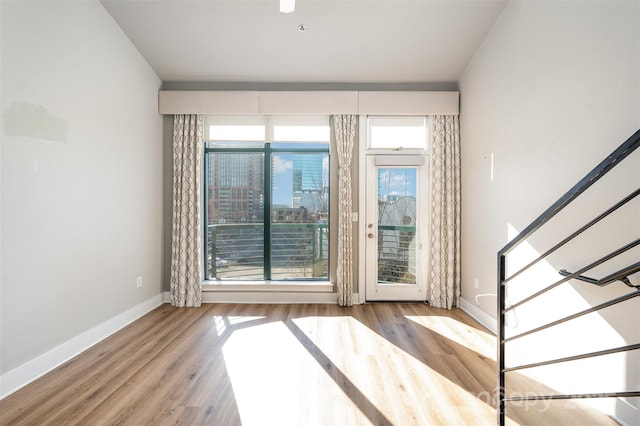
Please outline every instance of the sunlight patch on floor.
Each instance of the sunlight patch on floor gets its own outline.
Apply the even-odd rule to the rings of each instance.
[[[477,383],[473,392],[463,388],[433,368],[426,362],[419,360],[412,354],[373,331],[353,317],[323,317],[319,318],[299,318],[294,321],[350,380],[380,412],[397,424],[464,424],[464,412],[484,412],[487,419],[495,419],[495,409],[488,405],[493,398],[492,392],[485,392]],[[453,356],[448,355],[432,361],[444,371],[454,360]],[[406,407],[416,400],[425,401],[422,405],[413,407],[414,418],[406,417]],[[415,396],[415,389],[436,389],[438,391],[420,396]],[[393,367],[391,375],[388,370],[389,366]],[[340,338],[336,339],[334,333],[338,333]],[[346,353],[344,346],[350,347]],[[440,407],[437,411],[431,407]],[[349,356],[344,353],[354,354]]]
[[[349,407],[354,412],[359,411],[345,394],[337,387],[283,322],[275,322],[242,329],[235,330],[224,345],[223,352],[227,369],[243,425],[312,425],[333,424],[324,417],[332,413],[313,412],[306,403],[310,398],[328,398],[341,407]],[[306,418],[299,418],[302,410]],[[298,411],[297,407],[306,407]]]
[[[478,329],[463,323],[455,319],[441,316],[413,316],[405,315],[405,318],[413,322],[444,336],[469,349],[476,352],[489,359],[496,361],[496,337],[489,333]]]

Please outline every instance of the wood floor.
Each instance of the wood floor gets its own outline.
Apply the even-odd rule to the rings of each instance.
[[[460,310],[447,311],[420,304],[370,304],[344,308],[333,305],[263,305],[209,304],[199,308],[176,308],[164,305],[33,383],[0,402],[0,425],[170,425],[484,425],[497,424],[492,391],[495,387],[495,338]],[[528,406],[508,406],[510,424],[535,425],[561,425],[616,424],[608,417],[572,403],[559,402],[548,408],[541,403]],[[510,382],[525,387],[522,392],[543,387],[523,377],[514,377]]]

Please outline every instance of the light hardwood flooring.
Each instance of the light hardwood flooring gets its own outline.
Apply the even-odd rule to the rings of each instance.
[[[200,308],[179,308],[163,305],[107,339],[0,402],[0,425],[169,425],[439,425],[496,425],[496,414],[493,392],[496,385],[495,360],[495,338],[462,311],[435,309],[423,304],[400,304],[384,303],[343,308],[333,305],[279,305],[207,304]],[[615,423],[606,416],[576,404],[559,401],[547,409],[540,405],[514,405],[508,407],[508,423],[527,425],[607,425]],[[523,376],[515,376],[510,381],[526,390],[549,390]]]

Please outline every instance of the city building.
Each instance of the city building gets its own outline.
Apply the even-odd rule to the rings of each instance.
[[[205,154],[209,157],[206,163],[206,186],[208,193],[208,206],[207,215],[210,224],[217,223],[258,222],[263,220],[264,204],[263,190],[264,186],[264,164],[262,156],[257,154],[249,155],[214,152]]]

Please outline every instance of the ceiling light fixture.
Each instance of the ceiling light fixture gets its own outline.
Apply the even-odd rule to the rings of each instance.
[[[294,11],[295,7],[295,0],[280,0],[280,12],[285,13],[290,13]]]

